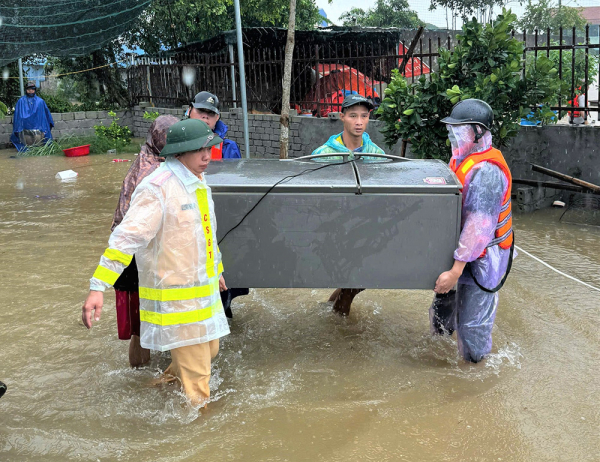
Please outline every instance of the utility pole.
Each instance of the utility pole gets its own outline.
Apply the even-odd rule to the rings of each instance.
[[[282,105],[280,121],[280,159],[288,159],[289,143],[289,124],[290,102],[291,79],[292,69],[292,62],[295,40],[295,27],[296,5],[296,0],[290,0],[290,4],[289,19],[285,53],[284,69],[282,95]]]
[[[19,79],[21,96],[24,96],[25,93],[24,88],[23,73],[23,69],[22,58],[18,58],[19,75]]]
[[[240,80],[240,86],[243,120],[244,135],[245,155],[246,158],[250,158],[249,138],[248,117],[248,112],[246,94],[246,86],[245,69],[243,48],[241,19],[240,4],[239,0],[234,0],[235,19],[236,27],[236,34],[238,57]]]

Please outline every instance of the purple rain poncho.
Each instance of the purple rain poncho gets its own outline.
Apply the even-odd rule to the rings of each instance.
[[[487,248],[486,255],[482,258],[478,258],[487,246],[495,236],[495,231],[504,196],[508,187],[508,181],[501,169],[496,165],[486,162],[478,163],[468,174],[463,185],[463,194],[461,224],[461,233],[458,246],[454,253],[454,259],[466,262],[471,262],[471,269],[478,282],[485,287],[491,289],[497,286],[505,273],[509,260],[510,250],[494,246]],[[452,148],[452,158],[456,160],[457,167],[470,154],[484,151],[492,147],[491,134],[488,130],[476,144],[474,140],[475,136],[471,125],[447,125]],[[466,270],[459,280],[460,284],[476,284]]]
[[[481,285],[491,289],[497,286],[505,273],[510,256],[510,250],[503,249],[496,245],[488,248],[484,257],[478,258],[495,236],[495,230],[504,196],[508,187],[508,181],[501,169],[496,165],[486,162],[478,163],[468,174],[463,185],[463,196],[460,239],[458,247],[454,253],[454,259],[468,263],[474,276]],[[465,360],[477,363],[490,353],[492,346],[492,331],[498,305],[498,293],[485,292],[477,286],[467,267],[459,279],[455,293],[436,295],[429,311],[431,332],[437,334],[457,332],[457,341],[459,353]],[[489,131],[483,134],[478,143],[475,142],[475,134],[471,125],[447,125],[452,149],[452,156],[458,167],[468,155],[486,150],[492,147],[491,135]]]

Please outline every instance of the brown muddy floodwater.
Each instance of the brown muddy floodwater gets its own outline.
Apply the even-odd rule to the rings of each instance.
[[[458,360],[454,338],[431,338],[428,333],[428,307],[433,293],[424,291],[367,291],[357,297],[350,317],[344,320],[329,312],[327,290],[252,290],[250,295],[234,301],[231,334],[223,339],[210,384],[214,395],[206,413],[187,408],[176,390],[151,388],[147,383],[169,364],[168,354],[155,354],[149,367],[137,370],[128,368],[127,343],[117,339],[113,291],[108,291],[102,320],[88,332],[79,318],[90,278],[105,247],[122,179],[131,163],[110,163],[111,156],[10,159],[6,150],[0,156],[0,378],[9,388],[0,402],[0,461],[18,461],[364,461],[599,461],[600,453],[600,294],[557,274],[521,253],[501,296],[495,330],[493,354],[483,364],[467,365]],[[549,210],[515,218],[518,245],[563,271],[600,287],[600,228],[558,224],[559,210]],[[59,183],[54,174],[73,167],[80,175],[74,183]]]

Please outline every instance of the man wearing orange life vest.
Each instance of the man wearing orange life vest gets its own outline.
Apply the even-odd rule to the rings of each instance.
[[[219,100],[217,96],[207,91],[203,91],[198,93],[190,104],[185,116],[194,119],[198,119],[204,121],[215,134],[224,140],[220,145],[212,147],[212,160],[241,158],[240,150],[236,142],[225,138],[228,130],[228,126],[220,120]]]
[[[576,88],[575,94],[572,100],[568,101],[568,105],[577,108],[586,108],[585,100],[586,86]],[[569,123],[575,125],[588,124],[588,113],[585,111],[576,111],[568,111]]]
[[[459,352],[465,360],[476,363],[480,361],[491,351],[492,343],[491,334],[498,304],[498,292],[510,270],[513,254],[513,239],[511,204],[511,173],[500,151],[492,147],[491,127],[493,120],[493,112],[490,106],[482,100],[467,99],[455,105],[449,117],[441,121],[447,125],[452,151],[450,166],[463,185],[461,231],[458,246],[454,253],[454,267],[438,276],[435,286],[436,298],[430,309],[431,328],[433,333],[451,333],[456,329]],[[456,293],[452,290],[456,286]]]

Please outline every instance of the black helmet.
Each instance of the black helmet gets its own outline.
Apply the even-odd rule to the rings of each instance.
[[[441,122],[450,125],[474,124],[479,125],[490,131],[493,120],[493,109],[485,102],[478,99],[466,99],[459,102],[452,108],[451,115],[441,120]]]

